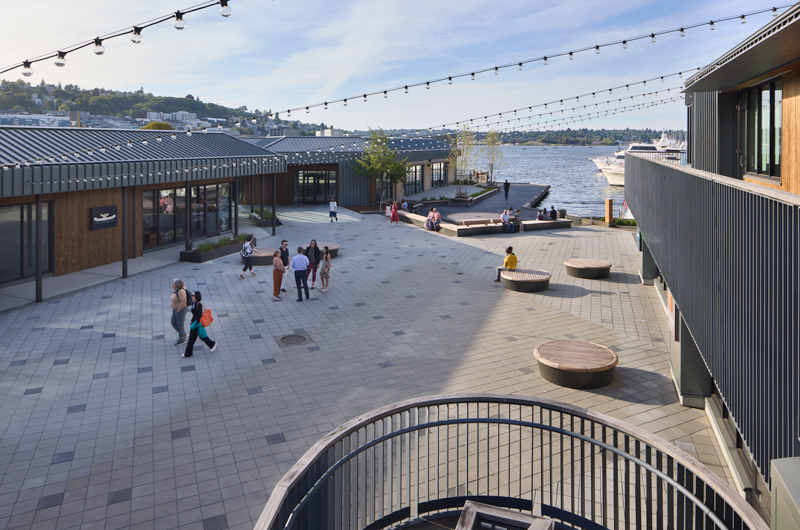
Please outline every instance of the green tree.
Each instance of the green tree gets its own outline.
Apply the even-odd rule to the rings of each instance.
[[[169,123],[160,121],[152,121],[139,129],[154,130],[175,130]]]
[[[70,109],[69,105],[65,102],[63,104],[62,102],[58,108],[59,111],[69,111]]]
[[[354,161],[353,168],[355,173],[369,179],[375,179],[380,182],[379,201],[383,202],[386,198],[386,193],[389,183],[401,182],[405,178],[406,172],[405,165],[406,157],[398,161],[397,150],[389,147],[389,139],[382,129],[374,130],[370,129],[370,139],[359,158]]]
[[[485,152],[488,165],[488,183],[494,183],[494,171],[504,165],[504,156],[502,150],[500,149],[501,143],[500,135],[497,131],[491,130],[485,135]]]
[[[448,157],[449,162],[455,171],[456,185],[456,197],[466,197],[466,179],[470,177],[474,170],[473,168],[480,154],[481,149],[477,142],[474,132],[466,125],[462,125],[454,136],[450,137],[450,151]]]

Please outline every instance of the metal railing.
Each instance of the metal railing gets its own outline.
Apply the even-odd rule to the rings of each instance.
[[[548,517],[580,529],[683,528],[768,530],[767,524],[727,484],[694,459],[660,438],[620,421],[577,407],[537,398],[482,394],[453,394],[409,400],[368,413],[334,430],[309,450],[282,479],[275,488],[256,526],[258,530],[301,529],[321,530],[389,528],[427,516],[458,511],[467,499]]]

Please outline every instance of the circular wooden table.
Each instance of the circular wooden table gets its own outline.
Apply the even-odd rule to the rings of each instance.
[[[516,269],[511,271],[501,271],[500,277],[505,288],[513,291],[524,292],[540,292],[548,289],[551,275],[548,271],[537,269]]]
[[[587,279],[595,279],[608,278],[612,265],[608,260],[589,258],[571,258],[564,261],[566,271],[569,276]]]
[[[614,370],[618,362],[618,357],[614,351],[595,343],[576,340],[558,340],[544,343],[534,348],[534,355],[538,362],[541,374],[546,380],[558,385],[576,389],[604,387],[613,381]]]

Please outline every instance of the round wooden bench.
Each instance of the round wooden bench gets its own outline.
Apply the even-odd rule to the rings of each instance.
[[[564,261],[566,271],[569,276],[586,279],[595,279],[608,278],[612,264],[606,260],[590,258],[571,258]]]
[[[512,271],[501,271],[501,279],[505,288],[513,291],[524,292],[540,292],[548,289],[551,275],[548,271],[536,269],[516,269]]]
[[[614,370],[618,362],[618,357],[614,351],[595,343],[575,340],[558,340],[541,344],[534,349],[534,355],[538,362],[540,372],[546,380],[558,385],[576,389],[591,388],[600,388],[613,382]]]
[[[329,246],[329,251],[332,259],[337,257],[339,248],[339,245],[334,243],[328,242],[317,242],[317,245],[320,249],[321,253],[325,246]],[[308,244],[302,245],[304,251],[310,245]],[[295,251],[296,254],[296,248]]]

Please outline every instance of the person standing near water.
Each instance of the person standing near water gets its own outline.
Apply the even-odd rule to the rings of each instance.
[[[510,184],[508,180],[506,179],[504,184],[503,184],[505,195],[505,199],[507,200],[510,187]]]

